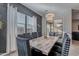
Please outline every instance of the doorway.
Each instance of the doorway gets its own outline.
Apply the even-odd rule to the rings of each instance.
[[[72,10],[72,40],[74,40],[79,41],[79,10]]]
[[[70,55],[73,56],[79,56],[79,50],[78,52],[79,48],[79,10],[72,10],[72,43],[70,51]]]

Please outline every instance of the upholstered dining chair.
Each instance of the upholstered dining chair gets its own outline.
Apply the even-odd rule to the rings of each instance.
[[[67,33],[65,33],[63,43],[61,56],[68,56],[69,53],[70,43],[71,40]]]
[[[62,44],[55,44],[51,51],[53,52],[50,54],[49,55],[53,56],[51,55],[56,56],[68,56],[69,52],[70,44],[70,38],[67,33],[64,33],[64,35],[63,39]],[[62,46],[61,47],[61,45],[62,45]]]

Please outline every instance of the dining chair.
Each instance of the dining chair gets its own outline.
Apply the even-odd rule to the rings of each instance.
[[[65,36],[63,41],[62,52],[61,56],[68,56],[69,53],[70,43],[71,40],[67,33],[65,33]]]
[[[51,55],[56,56],[68,56],[69,52],[70,44],[70,38],[67,33],[64,33],[64,35],[63,39],[62,44],[58,45],[60,44],[56,45],[58,44],[55,44],[51,51],[54,51],[50,54],[49,55],[53,56]],[[62,46],[61,47],[61,45],[62,45]]]

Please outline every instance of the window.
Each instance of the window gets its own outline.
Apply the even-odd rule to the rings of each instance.
[[[31,16],[27,16],[27,33],[36,32],[37,32],[37,18],[35,16],[29,17]]]
[[[7,44],[6,46],[7,42],[7,11],[6,13],[7,9],[6,6],[7,8],[7,4],[3,3],[5,4],[1,3],[0,4],[0,55],[1,55],[7,52],[6,49],[7,51]]]
[[[0,54],[5,53],[6,53],[6,37],[7,39],[6,35],[7,37],[6,30],[7,26],[6,21],[0,18]]]
[[[18,34],[22,34],[25,33],[25,15],[19,12],[17,12],[17,32]]]

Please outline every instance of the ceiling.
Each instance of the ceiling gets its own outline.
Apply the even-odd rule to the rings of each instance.
[[[32,10],[42,16],[42,15],[46,14],[46,10],[50,11],[51,12],[55,13],[56,16],[60,16],[64,14],[65,10],[70,9],[68,8],[74,9],[78,9],[79,11],[79,3],[23,3],[23,5],[24,5]]]

